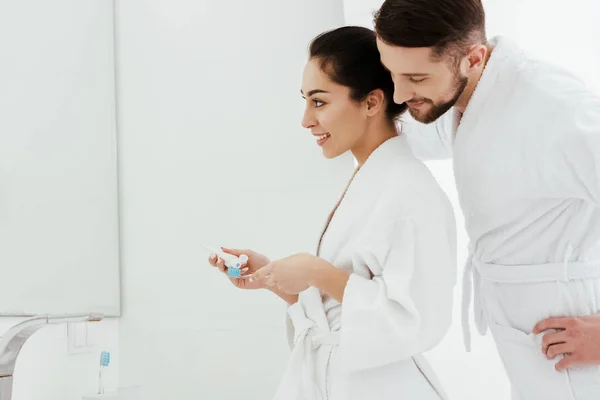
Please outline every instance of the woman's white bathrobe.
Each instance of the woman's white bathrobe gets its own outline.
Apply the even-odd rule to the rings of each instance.
[[[400,399],[437,400],[445,397],[436,377],[421,355],[441,341],[451,324],[452,316],[453,290],[456,279],[456,231],[454,215],[449,201],[425,165],[414,157],[404,137],[398,136],[387,141],[375,150],[355,175],[326,227],[317,251],[319,256],[351,274],[341,304],[312,287],[301,293],[298,302],[288,308],[289,337],[293,348],[288,366],[275,398],[279,400],[297,400]]]
[[[576,400],[600,400],[600,366],[589,366],[558,373],[554,367],[561,357],[548,361],[541,351],[543,335],[531,334],[536,323],[551,316],[584,316],[600,312],[600,97],[590,91],[582,81],[561,68],[532,59],[511,40],[499,36],[490,41],[495,47],[463,116],[453,109],[432,125],[407,124],[405,130],[415,153],[424,158],[442,158],[452,155],[457,189],[471,246],[464,277],[465,300],[463,321],[469,345],[468,306],[472,281],[474,289],[474,310],[476,325],[481,334],[490,329],[512,385],[513,399]]]

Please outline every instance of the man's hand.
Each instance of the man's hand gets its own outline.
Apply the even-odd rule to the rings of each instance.
[[[555,366],[556,370],[561,371],[575,366],[584,365],[600,365],[600,314],[590,315],[592,316],[580,317],[549,318],[538,323],[533,330],[534,335],[550,329],[555,329],[559,332],[546,334],[543,338],[543,342],[542,351],[548,359],[552,359],[561,354],[565,354],[565,358],[559,361]]]

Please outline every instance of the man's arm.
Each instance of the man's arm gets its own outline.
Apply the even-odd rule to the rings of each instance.
[[[582,93],[555,114],[559,117],[553,121],[552,128],[558,131],[558,136],[547,167],[557,179],[554,183],[557,191],[557,195],[566,198],[579,198],[600,209],[600,98],[589,93]],[[538,323],[532,333],[538,334],[553,328],[559,331],[544,335],[542,352],[550,359],[562,354],[567,356],[556,364],[555,368],[560,371],[580,365],[600,365],[600,313],[587,316],[577,317],[548,318]]]

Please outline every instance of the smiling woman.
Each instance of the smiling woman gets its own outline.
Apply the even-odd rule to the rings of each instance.
[[[251,284],[233,283],[240,289],[269,289],[289,304],[288,312],[289,342],[293,344],[291,359],[275,396],[276,400],[321,399],[371,399],[375,390],[378,399],[417,398],[421,400],[445,399],[444,391],[421,353],[432,348],[442,339],[451,323],[452,297],[456,271],[456,244],[454,215],[449,201],[425,165],[414,157],[404,137],[396,131],[396,121],[406,108],[406,104],[395,104],[392,98],[394,86],[389,74],[380,63],[374,31],[358,27],[345,27],[324,33],[313,40],[303,75],[301,92],[306,102],[302,125],[314,135],[326,158],[334,158],[351,151],[358,163],[354,175],[331,214],[320,237],[315,254],[299,253],[273,262],[256,252],[243,250],[249,257],[248,268]],[[225,272],[222,262],[213,257],[208,262]]]
[[[309,50],[309,60],[304,71],[301,91],[307,102],[302,124],[317,137],[317,144],[323,147],[323,155],[328,158],[333,158],[350,150],[361,164],[373,146],[365,142],[371,140],[373,135],[366,131],[387,131],[395,135],[395,121],[406,109],[406,105],[393,103],[393,83],[388,73],[379,61],[377,49],[374,45],[374,34],[365,28],[347,27],[316,38],[312,43]],[[381,117],[373,118],[365,118],[376,108],[382,110]]]

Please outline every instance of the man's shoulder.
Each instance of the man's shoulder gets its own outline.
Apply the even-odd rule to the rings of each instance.
[[[534,59],[527,59],[515,69],[518,84],[517,89],[521,96],[527,96],[539,101],[541,106],[548,108],[553,107],[567,107],[579,103],[582,97],[596,96],[590,91],[590,87],[581,78],[571,71],[559,65],[542,60]]]

